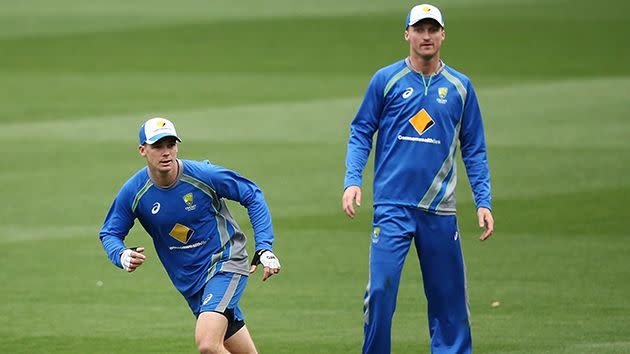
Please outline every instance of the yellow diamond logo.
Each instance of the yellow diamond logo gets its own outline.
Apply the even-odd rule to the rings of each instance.
[[[182,243],[186,244],[189,240],[192,235],[193,235],[194,231],[187,227],[178,223],[177,223],[170,232],[169,235]]]
[[[421,135],[434,125],[434,121],[426,111],[427,110],[423,109],[412,117],[409,121],[410,123],[420,135]]]
[[[425,12],[430,12],[431,8],[430,10],[430,7],[424,7],[423,10]]]

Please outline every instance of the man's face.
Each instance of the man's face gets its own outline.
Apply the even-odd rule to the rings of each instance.
[[[152,170],[162,173],[167,173],[176,168],[178,148],[176,138],[171,136],[165,137],[152,144],[145,144],[140,146],[139,149],[140,154],[146,158],[148,167]]]
[[[407,29],[404,34],[405,40],[409,42],[411,54],[420,57],[425,60],[429,60],[438,55],[443,41],[445,37],[445,33],[442,27],[435,20],[429,19],[424,19],[415,24]]]

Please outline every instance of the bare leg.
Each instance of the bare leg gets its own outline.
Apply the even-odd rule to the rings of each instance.
[[[237,354],[257,354],[257,351],[250,334],[248,331],[246,326],[244,326],[224,342],[225,347],[230,353]]]
[[[224,337],[226,332],[228,321],[224,315],[214,312],[204,312],[199,315],[197,320],[195,332],[195,339],[199,352],[203,354],[229,354],[229,353],[224,346]]]

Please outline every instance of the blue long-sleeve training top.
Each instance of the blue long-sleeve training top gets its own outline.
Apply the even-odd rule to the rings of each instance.
[[[179,172],[176,183],[168,188],[158,187],[150,178],[146,167],[140,170],[123,185],[111,207],[100,232],[100,239],[111,262],[121,268],[120,255],[125,248],[124,241],[136,218],[152,238],[156,251],[173,284],[186,297],[193,295],[201,289],[207,280],[220,270],[248,275],[248,265],[245,236],[228,210],[225,199],[237,201],[247,209],[254,232],[256,250],[266,249],[271,250],[274,237],[270,213],[262,193],[256,184],[232,171],[205,161],[178,160]]]
[[[362,185],[362,174],[372,147],[373,136],[378,131],[375,149],[374,205],[389,204],[419,208],[437,214],[451,215],[456,213],[455,188],[457,179],[456,164],[456,153],[458,142],[471,186],[476,207],[491,208],[490,178],[481,113],[473,86],[467,77],[443,63],[437,73],[431,76],[424,76],[409,65],[408,58],[378,70],[371,80],[362,103],[351,125],[347,152],[344,188]]]

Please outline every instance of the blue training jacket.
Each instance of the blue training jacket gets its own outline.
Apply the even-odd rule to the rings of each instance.
[[[140,170],[123,185],[111,207],[100,232],[100,239],[111,262],[121,268],[120,255],[125,248],[123,241],[137,218],[152,238],[156,251],[173,284],[185,297],[189,297],[201,290],[207,280],[219,271],[226,271],[249,275],[245,236],[230,213],[223,198],[237,201],[247,209],[254,232],[257,250],[266,249],[271,250],[274,237],[270,213],[261,190],[252,182],[232,171],[205,161],[178,160],[180,167],[176,183],[168,188],[159,187],[151,180],[146,167]]]
[[[375,152],[374,205],[389,204],[419,208],[436,214],[451,215],[456,213],[455,188],[457,179],[456,166],[456,150],[459,141],[462,156],[473,192],[476,207],[491,208],[490,179],[481,113],[471,82],[466,76],[443,64],[436,74],[426,77],[415,71],[405,59],[381,69],[372,77],[363,101],[351,125],[347,154],[344,188],[362,185],[362,174],[372,147],[373,135],[378,131]]]

